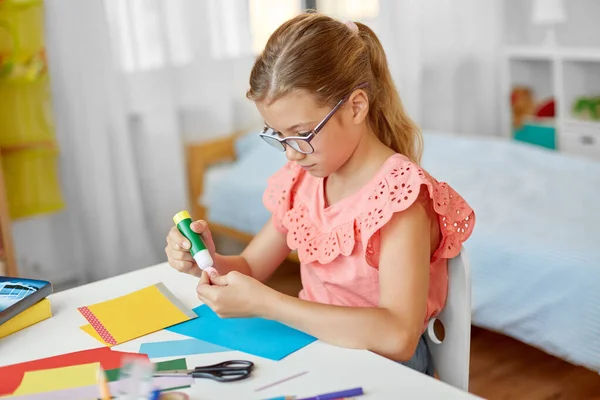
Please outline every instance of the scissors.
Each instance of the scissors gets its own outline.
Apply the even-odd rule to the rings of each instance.
[[[170,376],[168,377],[190,375],[194,378],[207,378],[222,382],[229,382],[241,380],[249,377],[254,366],[254,362],[243,360],[230,360],[208,366],[196,367],[194,369],[182,370],[175,370],[159,371],[154,373],[153,376]]]

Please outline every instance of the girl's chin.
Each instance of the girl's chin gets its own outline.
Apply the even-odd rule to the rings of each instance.
[[[327,174],[325,174],[322,170],[316,169],[312,169],[308,171],[307,172],[312,176],[318,178],[323,178],[329,175]]]

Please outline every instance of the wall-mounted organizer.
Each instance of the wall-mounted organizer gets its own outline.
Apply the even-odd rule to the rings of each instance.
[[[504,44],[502,62],[502,108],[503,132],[516,139],[571,154],[600,160],[600,0],[503,0],[503,32]]]
[[[1,0],[0,5],[0,105],[0,189],[0,265],[0,273],[17,277],[18,273],[11,236],[11,221],[21,218],[30,217],[60,210],[64,206],[58,177],[58,151],[53,124],[50,89],[44,45],[44,13],[42,0]]]

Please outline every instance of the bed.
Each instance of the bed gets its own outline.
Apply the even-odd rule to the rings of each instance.
[[[436,179],[449,182],[473,207],[477,215],[477,225],[471,237],[465,244],[472,265],[473,325],[505,334],[572,363],[600,372],[600,219],[600,162],[572,157],[539,147],[499,138],[465,137],[442,132],[424,132],[425,148],[422,164]],[[247,241],[260,229],[270,216],[262,204],[262,196],[268,177],[285,163],[285,157],[262,143],[254,132],[240,133],[209,143],[188,146],[188,164],[191,193],[195,217],[208,219],[213,231]]]

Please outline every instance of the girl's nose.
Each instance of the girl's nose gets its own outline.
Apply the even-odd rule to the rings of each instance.
[[[302,153],[297,151],[290,146],[286,144],[286,151],[285,151],[287,159],[290,161],[297,161],[301,160],[306,157],[306,155]]]

